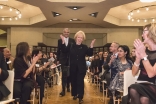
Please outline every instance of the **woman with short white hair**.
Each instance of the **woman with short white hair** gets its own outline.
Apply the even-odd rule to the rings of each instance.
[[[84,88],[84,79],[86,72],[87,68],[86,70],[86,62],[85,58],[86,54],[88,56],[92,56],[93,54],[93,47],[95,40],[96,39],[92,40],[92,41],[89,48],[85,45],[81,43],[86,39],[85,33],[83,31],[79,31],[75,34],[74,38],[75,40],[75,44],[71,44],[70,47],[66,47],[65,45],[64,38],[61,34],[60,36],[62,40],[62,47],[63,51],[70,51],[70,71],[71,87],[71,91],[73,98],[73,100],[77,100],[75,99],[79,98],[79,104],[81,104],[83,102]]]

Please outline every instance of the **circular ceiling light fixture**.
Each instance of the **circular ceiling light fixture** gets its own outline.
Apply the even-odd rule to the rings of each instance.
[[[152,2],[156,2],[156,0],[140,0],[140,2],[146,2],[147,3]]]
[[[156,17],[153,12],[155,12],[156,8],[156,5],[150,5],[141,7],[131,10],[128,14],[128,20],[135,21],[136,20],[138,22],[142,22],[140,21],[148,22],[146,21],[151,22],[155,22],[156,18]]]
[[[8,5],[0,4],[0,10],[1,14],[3,11],[5,14],[9,14],[7,15],[2,16],[4,15],[0,15],[0,20],[4,20],[2,21],[6,20],[10,20],[10,21],[14,19],[15,20],[17,20],[22,17],[21,11],[18,9],[14,7]],[[9,13],[6,13],[7,12]]]

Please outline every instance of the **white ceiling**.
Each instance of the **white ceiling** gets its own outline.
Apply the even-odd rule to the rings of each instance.
[[[16,21],[12,21],[6,20],[4,21],[0,20],[0,28],[15,26],[24,26],[45,27],[74,27],[78,26],[83,27],[111,27],[128,26],[126,27],[133,26],[141,26],[145,24],[141,23],[137,23],[133,22],[127,20],[127,16],[129,12],[133,9],[143,6],[151,5],[152,4],[156,4],[156,3],[142,3],[137,0],[9,0],[7,1],[0,1],[0,4],[4,4],[12,6],[18,9],[22,12],[22,17],[20,20]],[[0,10],[0,16],[5,15],[14,15],[14,13],[9,13],[11,12],[5,9],[6,10]],[[78,10],[73,10],[66,7],[68,6],[79,6],[84,7]],[[154,12],[149,12],[148,16],[143,14],[143,13],[138,14],[140,15],[135,15],[136,17],[140,16],[142,17],[147,16],[147,17],[152,15],[156,13]],[[56,12],[61,14],[60,16],[54,17],[53,18],[52,12]],[[98,12],[98,14],[96,18],[89,15],[89,14],[97,12]],[[72,19],[75,18],[82,20],[83,21],[75,21],[71,22],[67,20]]]

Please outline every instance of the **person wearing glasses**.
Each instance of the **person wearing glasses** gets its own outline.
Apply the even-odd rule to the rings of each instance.
[[[156,87],[155,83],[156,77],[156,23],[154,23],[152,24],[147,25],[143,28],[144,30],[142,36],[144,40],[143,43],[140,39],[136,39],[134,42],[134,46],[136,49],[136,59],[132,68],[132,72],[133,76],[137,75],[137,74],[139,71],[140,68],[140,74],[137,80],[137,82],[136,84],[132,84],[129,88],[129,99],[126,99],[129,101],[130,98],[130,104],[155,104],[156,102]],[[148,48],[145,48],[147,47],[143,44],[148,44]],[[124,101],[124,104],[127,104],[127,102],[125,103]]]

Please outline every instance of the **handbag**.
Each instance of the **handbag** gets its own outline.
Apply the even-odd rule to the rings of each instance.
[[[69,55],[68,66],[63,66],[62,75],[64,77],[69,77],[70,75],[70,53],[69,51]],[[72,42],[71,45],[70,49],[71,51],[72,46]]]

